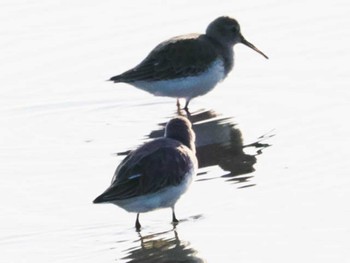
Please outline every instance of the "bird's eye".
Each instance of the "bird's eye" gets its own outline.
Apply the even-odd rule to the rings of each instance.
[[[231,30],[232,33],[237,33],[237,31],[238,31],[236,27],[232,27]]]

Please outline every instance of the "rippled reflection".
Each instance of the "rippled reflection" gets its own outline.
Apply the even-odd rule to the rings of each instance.
[[[179,109],[174,115],[186,116],[192,123],[196,136],[196,146],[197,156],[200,168],[218,165],[223,170],[229,172],[219,176],[219,177],[229,179],[226,181],[241,183],[247,183],[252,176],[240,176],[254,171],[254,165],[257,161],[256,156],[262,153],[265,148],[271,146],[263,141],[274,135],[265,135],[261,136],[253,143],[246,145],[243,144],[242,133],[236,126],[232,117],[225,117],[212,110],[201,110],[190,114],[190,113]],[[159,124],[160,128],[151,132],[147,137],[152,139],[164,136],[164,129],[166,122]],[[253,154],[246,154],[243,150],[248,147]],[[252,186],[255,184],[246,184],[240,187],[247,187]],[[199,179],[199,180],[206,180],[218,178],[218,176],[213,178]],[[128,154],[128,152],[117,153],[120,155]],[[205,173],[200,171],[199,176]]]
[[[134,247],[129,249],[124,252],[128,255],[124,257],[123,260],[127,260],[127,262],[173,262],[204,262],[202,259],[196,256],[197,251],[191,247],[190,243],[180,239],[176,229],[165,232],[143,236],[139,232],[139,239],[134,242],[139,243]]]

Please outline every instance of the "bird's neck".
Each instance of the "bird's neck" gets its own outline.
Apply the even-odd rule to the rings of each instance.
[[[165,137],[176,140],[180,142],[184,145],[188,147],[190,149],[195,152],[195,145],[193,136],[195,136],[191,133],[181,133],[183,134],[169,132],[169,133],[166,134]]]
[[[231,46],[232,47],[228,47],[222,52],[225,52],[223,56],[225,72],[226,75],[231,71],[234,65],[234,56],[233,47]]]
[[[222,43],[219,41],[213,38],[209,37],[210,40],[213,45],[217,51],[219,55],[221,55],[222,58],[224,63],[225,76],[226,75],[232,70],[234,63],[234,57],[233,46],[230,44],[226,43]]]

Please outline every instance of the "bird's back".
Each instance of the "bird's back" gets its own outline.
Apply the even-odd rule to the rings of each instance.
[[[109,202],[126,199],[147,194],[154,193],[168,186],[175,186],[180,184],[188,172],[196,168],[197,165],[194,153],[188,148],[175,140],[167,138],[160,138],[146,144],[128,154],[118,167],[112,180],[111,186],[101,195],[95,199],[94,203]]]
[[[217,46],[213,45],[206,35],[191,34],[189,35],[175,37],[161,43],[153,49],[150,53],[139,65],[119,75],[113,77],[109,80],[116,82],[122,82],[131,83],[139,81],[153,81],[180,78],[197,75],[207,70],[211,64],[218,56]]]

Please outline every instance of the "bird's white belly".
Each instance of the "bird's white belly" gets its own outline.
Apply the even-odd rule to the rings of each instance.
[[[214,88],[216,84],[225,78],[225,74],[224,65],[222,60],[218,59],[219,60],[214,61],[210,67],[204,72],[198,75],[194,76],[190,76],[182,78],[178,78],[169,80],[147,81],[139,81],[131,84],[136,87],[151,93],[157,96],[164,96],[180,98],[193,98],[205,94]]]
[[[185,175],[184,181],[180,184],[176,186],[170,186],[163,189],[155,193],[147,194],[139,196],[124,200],[119,200],[112,203],[119,206],[129,212],[142,213],[162,208],[173,207],[177,201],[187,190],[193,179],[195,172],[193,168],[189,173]]]

